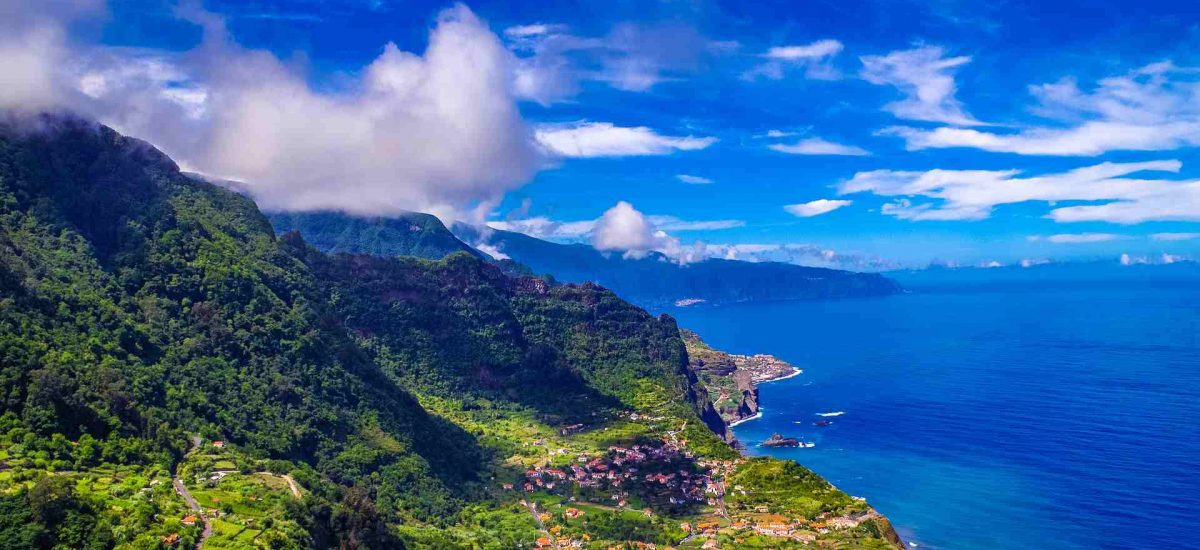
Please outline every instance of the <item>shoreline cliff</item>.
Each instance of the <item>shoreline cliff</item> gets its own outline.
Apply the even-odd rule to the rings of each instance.
[[[702,340],[698,334],[690,330],[680,329],[689,359],[689,369],[707,390],[711,406],[705,420],[710,426],[741,454],[746,457],[745,445],[734,436],[731,428],[741,423],[760,418],[761,410],[758,385],[780,380],[803,374],[802,370],[769,354],[737,355],[714,349]],[[852,518],[837,518],[832,521],[859,522],[871,520],[881,537],[896,548],[904,548],[905,544],[888,518],[872,507],[868,507],[868,511],[863,515]],[[720,418],[716,423],[711,417],[714,413]]]

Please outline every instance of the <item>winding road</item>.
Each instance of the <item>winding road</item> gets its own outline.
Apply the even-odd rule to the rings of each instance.
[[[183,499],[187,505],[197,516],[204,525],[201,535],[195,546],[197,550],[201,549],[206,539],[210,537],[212,533],[211,524],[196,500],[190,493],[183,482],[177,475],[173,475],[172,480],[172,484],[174,489]],[[190,449],[187,451],[189,455],[196,451],[201,441],[200,438],[194,436],[190,438]]]
[[[534,502],[528,500],[527,505],[530,513],[538,527],[546,536],[549,540],[552,547],[556,549],[560,548],[555,537],[547,528],[537,512],[536,505]]]

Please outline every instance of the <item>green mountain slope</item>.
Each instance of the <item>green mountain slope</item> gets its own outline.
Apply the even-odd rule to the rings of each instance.
[[[422,213],[408,212],[389,217],[357,217],[335,212],[320,212],[298,213],[277,212],[268,214],[268,218],[276,230],[281,234],[291,231],[297,231],[302,234],[305,240],[320,250],[330,253],[344,252],[388,256],[413,256],[428,259],[441,259],[456,252],[463,252],[482,258],[482,254],[458,239],[434,216]]]
[[[712,538],[729,547],[801,547],[809,537],[851,548],[886,548],[887,522],[803,468],[783,471],[776,461],[740,459],[719,437],[725,428],[693,371],[673,319],[650,315],[594,285],[560,286],[532,277],[515,278],[470,254],[456,253],[440,261],[322,253],[294,232],[278,239],[267,219],[243,196],[180,174],[173,162],[148,145],[84,120],[48,117],[0,123],[0,432],[0,548],[165,548],[203,544],[203,548],[528,548],[555,538],[596,548],[642,543],[697,546]],[[760,526],[786,522],[789,534],[763,533]],[[804,498],[769,497],[794,485]],[[741,487],[724,498],[726,479]]]
[[[391,217],[359,217],[333,212],[269,214],[271,222],[279,233],[295,230],[308,242],[320,250],[331,253],[343,252],[390,256],[414,256],[429,259],[440,259],[458,250],[489,259],[466,243],[486,243],[509,257],[495,262],[511,274],[544,274],[563,282],[577,283],[594,282],[612,290],[624,299],[644,307],[659,308],[684,300],[696,300],[713,304],[740,302],[878,296],[901,292],[900,285],[878,274],[868,274],[771,262],[751,262],[714,259],[682,266],[657,253],[638,259],[623,258],[620,254],[602,253],[585,244],[557,244],[518,233],[476,227],[459,223],[448,229],[436,218],[427,214],[406,213]]]

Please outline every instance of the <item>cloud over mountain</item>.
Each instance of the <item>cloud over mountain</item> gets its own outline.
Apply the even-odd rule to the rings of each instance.
[[[246,181],[246,188],[266,209],[339,209],[357,213],[378,214],[415,210],[478,218],[507,191],[526,182],[542,163],[541,154],[518,110],[512,88],[514,58],[488,26],[462,4],[439,13],[423,54],[406,53],[390,42],[350,86],[331,92],[311,86],[303,69],[266,51],[244,48],[231,37],[222,18],[186,3],[177,15],[202,27],[204,39],[194,50],[178,53],[70,45],[50,22],[15,43],[6,39],[0,49],[10,81],[0,96],[3,105],[69,108],[160,146],[189,169],[223,179]],[[7,71],[9,63],[18,63],[20,71]]]

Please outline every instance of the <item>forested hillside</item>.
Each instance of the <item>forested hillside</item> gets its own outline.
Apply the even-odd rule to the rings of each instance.
[[[305,213],[276,212],[268,214],[268,218],[280,234],[295,230],[303,235],[305,240],[318,249],[330,253],[344,252],[388,256],[412,256],[429,259],[440,259],[456,252],[463,252],[478,257],[483,255],[453,235],[438,218],[429,214],[410,212],[388,217],[355,217],[336,212],[315,212]]]
[[[802,467],[778,477],[760,460],[741,460],[718,436],[725,428],[692,371],[673,319],[649,315],[596,285],[560,286],[532,276],[515,278],[465,252],[439,261],[321,253],[294,232],[279,238],[250,199],[182,175],[171,160],[147,144],[68,115],[5,119],[0,126],[0,433],[0,548],[165,548],[202,543],[205,548],[507,548],[576,543],[601,548],[637,543],[698,545],[709,539],[760,547],[784,547],[822,538],[852,547],[886,547],[887,522]],[[793,486],[804,494],[773,502],[766,495]],[[788,523],[787,535],[758,529],[770,521]],[[725,479],[738,479],[738,493],[725,500]]]
[[[504,259],[494,261],[508,272],[548,275],[562,282],[576,283],[593,282],[616,292],[619,296],[643,307],[658,308],[682,301],[713,304],[760,301],[823,299],[887,295],[901,291],[899,284],[883,276],[773,262],[754,262],[712,259],[683,266],[656,252],[639,259],[599,251],[587,244],[559,244],[516,233],[458,223],[448,229],[432,215],[408,212],[390,217],[361,217],[341,213],[319,212],[311,213],[275,213],[268,216],[279,233],[296,230],[313,246],[328,253],[344,252],[391,256],[406,255],[438,260],[458,250],[483,257],[467,243],[484,246]]]

